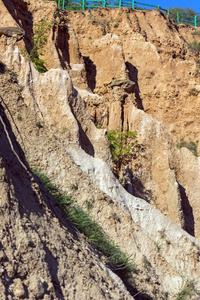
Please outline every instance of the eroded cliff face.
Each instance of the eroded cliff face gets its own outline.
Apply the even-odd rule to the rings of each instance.
[[[87,299],[107,299],[111,298],[122,299],[134,299],[127,291],[121,280],[98,259],[98,255],[94,255],[94,249],[82,235],[68,222],[64,219],[57,206],[54,199],[50,196],[37,177],[33,175],[25,159],[24,153],[16,140],[6,114],[13,120],[14,127],[18,129],[17,120],[13,114],[14,110],[10,111],[6,104],[7,100],[11,104],[12,100],[15,107],[21,105],[21,121],[30,125],[29,130],[21,134],[21,139],[31,142],[32,131],[31,127],[35,124],[35,114],[26,115],[24,111],[25,105],[20,95],[20,90],[14,79],[8,72],[1,70],[1,80],[0,150],[0,176],[1,180],[0,211],[0,235],[1,239],[0,246],[0,299],[7,299]],[[32,152],[36,145],[32,145]]]
[[[182,174],[179,160],[180,155],[175,146],[182,139],[188,142],[192,141],[196,144],[198,152],[199,130],[199,123],[198,119],[199,109],[198,93],[199,88],[198,69],[198,51],[191,45],[196,39],[198,43],[197,29],[183,25],[176,25],[169,18],[158,11],[133,11],[129,9],[118,9],[114,10],[88,11],[82,13],[71,12],[67,13],[68,21],[74,28],[79,44],[79,48],[85,62],[89,88],[100,96],[98,99],[88,95],[86,99],[87,107],[92,119],[96,125],[101,125],[105,128],[114,129],[122,126],[125,130],[138,131],[138,140],[143,150],[128,164],[123,166],[119,172],[119,177],[123,180],[122,176],[128,177],[123,183],[130,186],[129,191],[134,195],[142,197],[158,208],[173,221],[179,224],[191,234],[199,236],[198,213],[198,196],[188,190],[188,176]],[[109,85],[116,79],[132,80],[136,83],[134,91],[128,93],[121,88]],[[140,114],[135,107],[157,118],[146,117],[137,119]],[[164,127],[161,131],[157,121],[161,122]],[[194,158],[198,170],[198,160],[191,156],[191,162]],[[198,177],[198,171],[195,171],[194,179]],[[198,185],[195,179],[196,191]],[[118,66],[112,61],[113,57]],[[190,169],[189,164],[185,169]]]
[[[186,139],[187,135],[195,142],[199,140],[198,123],[198,113],[199,109],[198,102],[199,81],[198,76],[198,51],[191,47],[193,41],[198,41],[197,29],[182,25],[175,24],[169,18],[158,11],[154,10],[146,11],[134,11],[125,8],[108,11],[103,9],[100,11],[87,11],[83,13],[68,12],[68,22],[73,26],[79,43],[80,51],[86,62],[86,68],[89,74],[91,65],[95,69],[93,89],[96,93],[107,95],[110,100],[109,84],[113,79],[128,78],[136,82],[135,92],[134,94],[138,103],[138,107],[151,114],[164,123],[176,142],[182,137]],[[106,64],[106,71],[102,80],[101,76]],[[112,62],[113,56],[117,62],[117,66]],[[107,124],[111,124],[115,120],[108,120]],[[106,62],[110,56],[110,63]],[[116,49],[114,54],[111,49]],[[104,46],[106,42],[106,53]],[[191,91],[196,89],[196,93]],[[127,122],[125,117],[124,124]],[[101,123],[100,118],[97,122]]]
[[[126,252],[133,257],[138,266],[138,274],[132,274],[129,289],[134,297],[136,286],[139,293],[135,299],[143,299],[149,295],[154,299],[175,298],[175,294],[187,284],[189,277],[199,289],[199,236],[200,232],[198,195],[199,159],[186,149],[178,150],[175,146],[161,109],[153,103],[151,115],[145,107],[147,99],[145,91],[149,91],[153,98],[155,94],[148,89],[151,79],[138,75],[147,73],[145,61],[152,66],[152,81],[164,78],[162,82],[167,87],[164,66],[168,64],[170,56],[172,63],[168,65],[171,82],[180,62],[184,65],[181,75],[187,74],[188,68],[195,68],[194,58],[190,57],[186,45],[178,30],[185,32],[190,40],[192,29],[177,27],[157,11],[141,12],[126,10],[107,10],[70,13],[58,11],[52,2],[40,2],[33,4],[31,0],[24,11],[32,15],[34,24],[40,21],[42,3],[49,4],[49,19],[54,17],[55,21],[48,38],[45,57],[50,71],[40,75],[31,63],[20,54],[26,46],[25,40],[17,41],[11,37],[1,36],[1,59],[10,70],[17,73],[17,78],[2,66],[0,88],[2,99],[2,105],[11,124],[13,133],[31,163],[47,172],[63,190],[68,191],[85,208],[89,201],[91,209],[90,213],[102,226],[109,236]],[[41,214],[46,221],[40,220],[33,222],[31,218],[37,220],[38,208],[28,215],[33,228],[41,231],[41,236],[46,238],[45,243],[50,244],[50,239],[55,235],[55,248],[63,250],[59,257],[50,245],[48,250],[55,258],[56,270],[50,265],[41,285],[45,292],[37,297],[62,297],[66,299],[82,299],[78,291],[85,290],[84,299],[107,297],[122,299],[129,297],[128,292],[117,287],[110,293],[114,284],[112,280],[105,284],[109,287],[106,293],[99,277],[99,263],[95,261],[95,281],[100,282],[94,291],[90,282],[73,288],[65,283],[82,270],[78,270],[74,275],[67,274],[60,277],[61,260],[64,266],[63,275],[68,267],[63,258],[68,252],[66,245],[61,245],[58,240],[67,240],[68,227],[62,229],[62,234],[57,235],[60,225],[56,215],[53,218],[57,225],[56,230],[43,228],[39,229],[39,224],[51,223],[52,214],[50,206],[48,214],[42,199],[39,205],[43,205]],[[137,155],[122,167],[119,174],[129,193],[122,187],[112,173],[112,162],[105,128],[113,129],[123,125],[125,129],[138,132],[137,141],[140,146]],[[32,297],[36,297],[30,284],[33,271],[30,267],[25,278],[16,272],[9,282],[24,287],[24,298],[29,292]],[[55,276],[58,282],[63,281],[59,288],[54,283],[54,290],[48,289],[50,276]],[[11,293],[3,280],[3,295]],[[3,1],[2,10],[13,20]],[[16,265],[20,265],[19,259],[12,255],[9,261],[16,259]],[[7,169],[16,174],[15,169],[8,163]],[[27,215],[23,211],[19,216],[19,223],[24,224],[20,218]],[[17,185],[26,186],[20,176]],[[10,234],[5,235],[4,251]],[[175,47],[168,49],[169,38]],[[123,84],[118,85],[116,79],[123,79]],[[104,129],[96,129],[96,124],[103,125]],[[165,93],[159,89],[163,102]],[[90,274],[83,273],[88,282]],[[134,57],[127,61],[132,50]],[[16,206],[20,203],[16,194]],[[27,195],[32,192],[28,190],[23,192]],[[36,126],[37,121],[41,124],[40,128]],[[184,109],[180,105],[176,111]],[[12,235],[16,231],[13,224]],[[90,262],[86,261],[85,265],[90,266]],[[1,128],[5,138],[5,129]],[[20,21],[23,28],[25,21]],[[4,269],[8,273],[6,263]],[[103,21],[109,16],[109,21]],[[127,85],[132,88],[126,90]],[[15,5],[14,1],[9,4]]]

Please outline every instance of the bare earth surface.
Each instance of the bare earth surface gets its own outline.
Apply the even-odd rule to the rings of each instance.
[[[181,139],[195,142],[198,154],[199,129],[199,103],[198,52],[191,47],[194,40],[198,41],[198,30],[184,25],[177,26],[169,18],[158,11],[134,11],[130,9],[120,9],[77,12],[60,12],[53,1],[28,1],[10,0],[0,2],[0,61],[0,94],[1,98],[0,125],[1,194],[0,199],[0,299],[6,299],[147,299],[177,299],[179,292],[184,289],[189,290],[187,299],[198,299],[200,256],[199,182],[200,178],[199,158],[185,148],[179,149],[175,146]],[[32,174],[28,164],[41,169],[72,197],[97,220],[104,230],[137,264],[137,273],[132,273],[129,278],[120,278],[106,267],[107,261],[104,256],[97,253],[87,239],[82,235],[66,220],[56,204],[37,178]],[[116,129],[122,125],[124,130],[137,131],[138,146],[130,159],[123,162],[115,172],[122,185],[113,174],[113,164],[106,133],[107,129]],[[21,55],[32,48],[31,36],[35,24],[39,23],[42,17],[53,21],[46,45],[45,59],[48,72],[40,75],[29,60]],[[9,34],[6,28],[16,28],[15,34]]]

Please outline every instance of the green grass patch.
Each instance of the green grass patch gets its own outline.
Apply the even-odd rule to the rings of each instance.
[[[182,148],[184,147],[191,151],[194,155],[198,157],[197,147],[196,143],[192,141],[188,142],[187,143],[184,139],[180,139],[182,140],[176,145],[178,148]]]
[[[109,267],[121,275],[127,275],[131,272],[136,272],[136,266],[131,260],[130,256],[120,250],[120,249],[108,236],[103,230],[97,222],[93,220],[87,211],[77,204],[75,200],[65,192],[61,191],[61,189],[56,185],[53,182],[49,177],[40,170],[34,169],[33,172],[37,177],[39,177],[45,187],[51,195],[56,200],[60,207],[66,214],[66,218],[73,223],[74,226],[82,233],[89,238],[96,249],[105,255],[108,259],[108,263]]]
[[[191,298],[191,296],[195,295],[195,292],[198,296],[199,294],[199,290],[198,292],[195,286],[195,281],[193,280],[187,280],[187,281],[184,286],[176,296],[176,300],[186,300]]]
[[[42,128],[41,122],[39,120],[36,124],[36,125],[38,128]]]

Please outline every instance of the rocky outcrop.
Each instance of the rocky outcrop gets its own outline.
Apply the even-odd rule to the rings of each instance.
[[[14,37],[18,40],[22,39],[23,38],[25,34],[24,30],[20,29],[21,28],[9,27],[1,27],[0,30],[0,36],[3,35],[10,37]]]
[[[125,175],[129,172],[128,178],[124,183],[134,195],[140,196],[156,206],[166,215],[193,235],[198,235],[198,216],[194,217],[192,210],[198,211],[197,197],[191,192],[189,197],[186,178],[179,183],[179,178],[183,178],[179,161],[179,155],[171,138],[165,131],[171,132],[175,143],[183,139],[194,141],[198,149],[198,90],[198,84],[195,73],[196,65],[189,46],[194,39],[195,30],[184,26],[177,27],[169,18],[158,11],[132,11],[128,9],[116,9],[109,12],[105,10],[88,12],[78,15],[79,21],[77,25],[74,19],[74,13],[66,13],[76,33],[79,43],[82,56],[89,56],[97,71],[93,75],[96,81],[99,74],[104,74],[104,78],[99,80],[98,87],[95,91],[100,94],[105,90],[106,101],[98,100],[98,104],[92,100],[86,102],[89,111],[96,124],[112,129],[122,127],[126,130],[137,131],[140,144],[143,150],[132,161],[128,166],[124,166],[120,173]],[[128,78],[135,82],[135,89],[130,95],[119,86],[111,86],[111,89],[104,89],[104,80],[113,80],[111,71],[105,72],[101,64],[104,59],[106,67],[104,48],[100,41],[108,40],[108,36],[116,36],[121,45],[121,49],[114,56],[118,66],[111,64],[110,68],[115,68],[115,74],[125,67],[125,72],[114,79]],[[158,137],[156,121],[145,115],[138,121],[139,112],[135,113],[135,106],[156,117],[167,129]],[[101,58],[95,57],[94,45],[98,42],[98,51],[102,53]],[[106,46],[111,56],[112,43]],[[194,177],[198,179],[198,167],[195,173]],[[88,35],[83,35],[87,29]],[[186,168],[191,169],[190,163]],[[191,213],[186,213],[187,209]]]
[[[73,193],[79,203],[85,206],[89,201],[94,208],[91,212],[94,218],[100,221],[105,231],[129,254],[133,254],[135,260],[142,270],[145,261],[151,265],[152,271],[152,280],[159,282],[162,293],[169,292],[174,293],[178,292],[181,286],[185,284],[185,278],[178,275],[184,272],[186,277],[190,276],[195,282],[198,275],[198,252],[199,242],[173,223],[154,207],[143,200],[132,196],[125,191],[113,175],[109,167],[104,161],[110,164],[110,160],[106,146],[107,141],[104,130],[96,129],[90,119],[83,101],[74,89],[68,72],[56,69],[39,75],[32,65],[23,61],[17,48],[13,51],[11,46],[5,54],[5,62],[11,65],[18,66],[19,82],[25,86],[22,92],[25,102],[15,103],[10,109],[17,122],[19,105],[22,114],[22,120],[31,119],[26,121],[26,125],[22,122],[18,122],[22,136],[23,144],[19,135],[15,129],[19,141],[26,150],[30,160],[39,167],[44,169],[64,189]],[[158,142],[164,147],[168,145],[167,136],[169,138],[160,124],[133,106],[129,113],[136,116],[130,119],[143,128],[140,132],[145,140],[153,127],[155,131],[155,138],[152,143]],[[178,213],[180,208],[179,195],[173,172],[169,171],[168,175],[171,181],[170,191],[175,203],[169,203],[170,208],[173,212],[174,220],[179,224],[183,221]],[[4,97],[7,105],[11,104],[10,100],[4,87]],[[39,119],[43,128],[37,128],[36,123]],[[129,126],[132,131],[133,123],[129,122]],[[151,287],[148,287],[150,293],[153,286],[151,282]],[[68,126],[65,130],[63,126]],[[96,150],[91,153],[91,149]],[[160,154],[162,150],[160,145]]]
[[[1,146],[0,157],[1,162],[0,167],[1,187],[0,204],[0,235],[1,239],[0,248],[0,257],[1,261],[0,274],[0,299],[79,299],[84,298],[97,299],[106,299],[110,297],[115,297],[118,299],[133,299],[126,290],[119,278],[104,266],[94,254],[92,246],[77,232],[72,225],[64,220],[54,201],[41,184],[38,178],[34,177],[30,171],[23,153],[15,139],[2,105],[1,106],[0,121],[1,133],[0,142]]]
[[[55,3],[50,5],[47,14],[51,19],[53,13],[56,19],[48,38],[45,57],[49,65],[50,71],[40,75],[30,62],[23,58],[19,50],[24,48],[23,41],[17,42],[11,37],[1,37],[1,59],[14,73],[7,72],[5,65],[1,64],[0,88],[2,99],[2,120],[8,118],[18,142],[24,150],[30,162],[43,170],[65,191],[73,195],[79,204],[89,210],[91,215],[100,223],[107,234],[126,252],[131,255],[138,266],[138,275],[131,274],[129,289],[134,297],[136,288],[141,297],[145,297],[144,288],[153,298],[162,299],[165,294],[171,300],[188,282],[188,277],[199,289],[199,232],[198,201],[199,161],[186,150],[179,151],[174,145],[172,138],[160,121],[147,114],[147,100],[150,83],[155,84],[155,80],[165,80],[172,70],[175,72],[177,66],[182,66],[180,77],[194,66],[192,58],[188,58],[188,54],[185,43],[172,23],[173,30],[166,33],[168,41],[160,35],[167,29],[169,19],[157,11],[143,12],[133,12],[128,9],[91,12],[61,12],[55,9]],[[32,176],[23,154],[16,142],[13,149],[9,143],[15,139],[6,120],[6,126],[2,127],[2,145],[6,145],[5,154],[2,147],[2,168],[3,194],[2,219],[5,229],[2,233],[3,251],[8,258],[2,264],[2,293],[12,297],[48,298],[79,299],[83,297],[103,299],[116,295],[120,299],[131,298],[125,288],[121,289],[110,278],[105,282],[105,268],[98,259],[94,259],[91,246],[85,242],[61,216],[53,201],[41,186],[40,182]],[[126,130],[137,131],[138,148],[131,160],[122,166],[120,176],[129,193],[122,187],[112,173],[112,161],[105,128],[113,129],[122,127]],[[38,22],[43,1],[38,3],[30,1],[24,3],[32,17],[33,24]],[[153,89],[156,101],[150,110],[155,111],[154,116],[163,112],[156,107],[161,90]],[[166,52],[167,44],[172,37],[174,48]],[[30,28],[28,23],[25,32],[25,44],[27,44]],[[156,73],[162,65],[167,74]],[[113,19],[106,23],[101,19],[108,16]],[[151,59],[153,62],[152,69],[146,70]],[[97,129],[92,121],[97,125],[103,125],[105,129]],[[116,277],[109,270],[108,271],[112,278]],[[7,275],[12,279],[7,284]],[[85,271],[89,264],[91,271]],[[135,54],[132,59],[129,51]],[[9,134],[5,136],[5,127]],[[27,270],[21,267],[26,264]]]
[[[157,10],[140,11],[127,8],[108,10],[104,9],[97,11],[85,11],[84,15],[80,13],[66,12],[68,18],[76,33],[79,44],[81,54],[91,60],[95,69],[93,73],[94,89],[96,93],[101,94],[103,90],[106,91],[104,87],[106,82],[110,82],[114,79],[124,78],[129,79],[135,82],[135,102],[137,107],[154,116],[165,125],[176,143],[182,138],[196,142],[198,148],[199,132],[199,121],[198,117],[199,111],[198,98],[199,93],[195,95],[191,92],[199,91],[198,72],[198,58],[194,56],[195,48],[191,51],[194,38],[198,42],[199,38],[195,28],[176,24],[165,15]],[[115,53],[112,52],[112,43],[107,45],[107,55],[104,55],[104,47],[102,42],[110,36],[113,36],[120,46],[113,46],[117,49]],[[103,109],[100,105],[96,110],[96,114],[99,115]],[[94,45],[98,44],[98,55],[96,55]],[[110,90],[107,90],[107,96],[110,100]],[[119,70],[125,70],[128,77],[123,73]],[[116,65],[112,62],[112,58],[115,59]],[[110,62],[106,63],[109,56]],[[120,109],[118,115],[122,115]],[[104,76],[100,78],[103,71]],[[116,77],[112,78],[114,73]]]

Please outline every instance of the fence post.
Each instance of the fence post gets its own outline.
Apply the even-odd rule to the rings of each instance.
[[[65,0],[63,0],[62,7],[63,11],[64,10],[65,2]]]
[[[85,0],[83,0],[82,9],[85,10]]]
[[[106,0],[104,0],[103,3],[103,7],[106,7]]]
[[[60,0],[58,0],[58,6],[60,9]]]
[[[177,12],[177,23],[181,22],[180,21],[179,16],[179,12]]]
[[[132,8],[135,9],[135,7],[134,0],[132,0]]]
[[[195,27],[197,27],[197,16],[195,14]]]
[[[119,0],[119,7],[121,7],[121,0]]]
[[[160,10],[160,6],[158,4],[157,9]]]
[[[169,9],[167,9],[167,15],[169,15]]]

